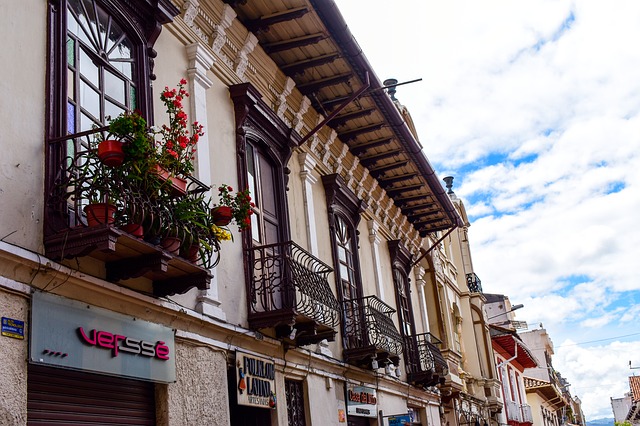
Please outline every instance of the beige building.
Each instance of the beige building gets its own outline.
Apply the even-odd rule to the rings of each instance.
[[[381,83],[331,0],[288,0],[272,2],[221,0],[28,0],[0,3],[0,35],[6,40],[0,86],[8,101],[0,103],[3,154],[0,164],[0,307],[2,322],[0,350],[5,369],[0,394],[0,424],[46,424],[52,421],[173,425],[390,425],[405,422],[426,425],[496,424],[499,390],[481,292],[477,290],[466,236],[467,220],[462,203],[445,191],[422,150],[408,115]],[[173,139],[160,133],[183,126],[182,111],[205,127],[181,190],[179,167],[165,156],[170,180],[163,179],[159,160],[132,133],[124,139],[125,159],[97,150],[96,137],[105,134],[109,118],[133,109],[159,130],[155,138],[168,153],[194,142],[193,133]],[[225,241],[208,208],[218,201],[218,185],[250,190],[253,202],[250,231],[229,227],[234,241]],[[190,96],[170,92],[182,78]],[[87,208],[100,201],[97,212]]]
[[[500,384],[496,371],[488,323],[484,314],[485,297],[482,293],[481,283],[473,268],[470,244],[467,233],[469,225],[464,205],[452,190],[453,178],[447,176],[446,180],[449,195],[464,225],[444,235],[441,244],[434,250],[424,276],[429,311],[438,313],[435,318],[431,318],[430,331],[443,342],[442,353],[448,364],[448,374],[444,379],[440,388],[442,397],[444,417],[449,425],[498,424],[498,415],[502,409],[500,398]]]

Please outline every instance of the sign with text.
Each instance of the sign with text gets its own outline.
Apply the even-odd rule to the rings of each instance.
[[[237,400],[239,405],[243,405],[264,408],[276,409],[275,381],[275,362],[270,359],[248,354],[240,351],[236,351]]]
[[[175,382],[175,354],[174,331],[161,325],[137,319],[77,301],[46,293],[35,292],[32,299],[32,316],[30,338],[30,362],[88,371],[165,383]]]
[[[348,416],[377,417],[377,404],[376,389],[368,387],[351,385],[346,384],[347,412]]]
[[[24,322],[20,320],[4,317],[2,317],[1,322],[1,335],[7,337],[24,340]]]

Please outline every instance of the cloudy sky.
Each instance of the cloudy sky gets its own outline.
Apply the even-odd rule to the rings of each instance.
[[[580,397],[587,420],[612,416],[610,397],[622,397],[628,390],[628,376],[639,372],[628,367],[640,365],[640,260],[640,228],[637,223],[640,213],[640,1],[564,0],[445,1],[425,0],[335,0],[380,79],[395,78],[402,82],[422,77],[423,81],[399,87],[396,97],[410,109],[426,153],[440,176],[454,175],[454,192],[464,200],[472,221],[470,231],[474,265],[485,292],[507,294],[513,303],[526,305],[516,315],[533,329],[543,323],[555,345],[554,367],[572,384],[571,393]]]

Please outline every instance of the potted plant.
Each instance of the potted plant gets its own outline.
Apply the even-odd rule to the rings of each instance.
[[[88,149],[86,159],[75,180],[73,185],[78,187],[81,200],[86,200],[86,204],[83,210],[86,216],[88,226],[92,227],[107,224],[115,224],[117,207],[117,195],[111,168],[100,160],[96,149]]]
[[[185,79],[181,79],[177,87],[173,89],[165,87],[161,95],[161,99],[165,105],[169,120],[169,124],[164,124],[154,134],[160,138],[156,141],[157,157],[154,172],[163,179],[170,181],[174,191],[183,196],[186,192],[186,179],[194,170],[193,163],[195,156],[196,146],[200,137],[204,135],[203,126],[196,121],[189,126],[188,117],[183,108],[183,102],[190,94],[183,88],[187,83]]]
[[[225,226],[234,221],[241,231],[251,228],[251,217],[255,204],[251,201],[251,197],[248,189],[242,191],[238,191],[234,196],[232,187],[225,184],[218,186],[219,197],[219,201],[214,207],[211,212],[214,224],[221,226]]]

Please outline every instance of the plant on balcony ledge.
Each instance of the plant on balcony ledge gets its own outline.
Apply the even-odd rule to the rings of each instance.
[[[219,201],[210,212],[214,220],[214,224],[218,226],[225,226],[234,221],[240,231],[248,230],[251,226],[251,216],[255,205],[252,201],[249,190],[239,191],[233,196],[233,187],[223,184],[218,187],[219,197]]]
[[[164,124],[154,133],[161,138],[155,142],[157,151],[156,164],[156,172],[160,177],[171,181],[178,191],[183,192],[186,185],[186,178],[194,171],[193,162],[199,138],[204,135],[203,126],[196,121],[191,124],[191,130],[189,130],[188,117],[183,108],[183,101],[190,95],[183,87],[187,83],[185,79],[181,79],[177,87],[172,89],[165,87],[160,97],[164,104],[169,118],[169,124]]]

